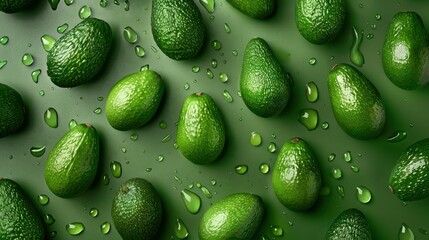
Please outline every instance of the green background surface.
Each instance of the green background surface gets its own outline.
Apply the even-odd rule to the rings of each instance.
[[[39,193],[48,195],[51,201],[45,206],[37,205],[41,214],[50,213],[57,221],[46,228],[48,232],[57,231],[57,239],[121,239],[114,227],[108,235],[101,235],[100,226],[105,221],[111,222],[110,211],[112,199],[120,184],[132,177],[141,177],[151,181],[161,196],[165,212],[159,239],[173,239],[177,217],[182,219],[190,231],[188,239],[198,239],[197,233],[198,223],[204,212],[211,204],[234,192],[251,192],[261,196],[267,210],[256,239],[263,233],[271,239],[322,239],[333,219],[344,209],[352,207],[358,208],[367,216],[376,239],[396,239],[402,222],[408,224],[415,232],[417,239],[429,239],[419,229],[429,230],[427,214],[429,208],[428,199],[404,204],[389,192],[387,182],[391,169],[403,150],[412,143],[428,136],[427,115],[428,88],[412,91],[401,90],[393,85],[383,73],[380,52],[389,22],[396,12],[410,10],[418,12],[423,18],[425,25],[429,27],[428,2],[421,0],[393,1],[387,0],[347,1],[348,18],[342,33],[335,41],[321,46],[313,45],[304,40],[296,28],[294,18],[294,1],[279,0],[276,12],[271,18],[264,20],[251,19],[234,9],[225,1],[217,0],[214,14],[210,14],[196,1],[208,30],[207,43],[199,56],[189,61],[176,62],[166,57],[157,47],[152,38],[150,26],[151,1],[131,1],[129,11],[125,11],[123,1],[118,5],[109,0],[105,8],[100,7],[99,2],[77,0],[69,7],[61,0],[57,10],[52,10],[46,0],[42,0],[32,10],[14,14],[0,13],[0,35],[9,37],[9,44],[0,46],[0,59],[9,61],[0,71],[0,82],[8,84],[20,92],[27,108],[27,118],[25,128],[16,134],[0,139],[0,176],[13,179],[21,185],[36,204]],[[65,23],[72,27],[79,23],[78,10],[85,5],[92,7],[92,16],[103,19],[111,25],[114,36],[112,51],[105,67],[94,82],[70,89],[57,88],[46,75],[46,54],[39,39],[46,34],[58,39],[57,27]],[[330,106],[326,80],[328,72],[335,63],[349,62],[349,51],[353,41],[352,25],[364,34],[361,50],[365,58],[365,63],[361,70],[380,91],[387,110],[387,124],[380,137],[369,141],[356,140],[345,134],[336,123]],[[101,136],[101,158],[99,176],[89,191],[74,199],[61,199],[52,194],[45,184],[43,175],[46,158],[54,145],[67,130],[70,119],[74,119],[79,123],[92,123]],[[286,70],[291,73],[294,83],[292,99],[282,115],[267,119],[258,117],[249,111],[237,94],[243,52],[246,44],[251,37],[262,37],[267,41]],[[330,188],[330,194],[321,197],[313,211],[303,213],[293,212],[282,206],[275,196],[271,186],[271,171],[267,174],[259,173],[259,165],[266,162],[272,167],[281,146],[292,137],[302,137],[314,148],[323,174],[323,185]],[[220,109],[227,128],[227,142],[222,157],[212,164],[203,166],[194,165],[184,158],[174,146],[177,120],[181,106],[186,96],[198,91],[209,93]],[[138,130],[121,132],[110,127],[103,112],[99,115],[92,112],[99,107],[104,110],[104,100],[99,102],[98,97],[106,98],[111,87],[123,76],[139,70],[145,63],[160,74],[165,82],[166,94],[157,114],[150,123]],[[202,207],[198,214],[189,214],[181,200],[180,191],[194,183],[192,190],[202,198]],[[310,132],[297,121],[298,112],[307,106],[319,111],[319,126]],[[56,108],[59,116],[59,128],[50,128],[43,122],[44,111],[50,107]],[[319,86],[320,96],[316,103],[309,103],[305,96],[305,84],[313,80]],[[368,187],[374,195],[369,204],[362,204],[356,198],[356,187],[362,185]],[[81,221],[86,228],[80,236],[70,236],[65,229],[66,223]],[[136,44],[130,44],[123,39],[123,28],[130,26],[140,35]],[[385,140],[397,130],[404,130],[409,134],[403,142],[390,143]],[[121,178],[114,178],[109,170],[110,161],[119,161],[124,169]],[[260,132],[263,139],[261,146],[255,147],[248,142],[252,131]],[[47,151],[40,159],[30,155],[31,146],[46,146]],[[23,53],[33,54],[35,63],[28,67],[21,64]],[[145,48],[147,54],[141,59],[134,54],[134,47],[138,44]],[[195,186],[198,181],[214,195],[210,200]],[[235,174],[235,166],[246,164],[250,170],[244,175]],[[270,226],[281,226],[284,231],[283,237],[274,237]],[[342,169],[343,177],[338,181],[330,173],[334,167]],[[32,81],[31,72],[37,69],[42,69],[38,84]],[[222,42],[222,49],[215,51],[209,44],[213,39]],[[229,91],[235,100],[228,104],[223,95],[224,89]],[[351,151],[353,160],[348,164],[342,157],[346,151]],[[222,71],[230,76],[227,83],[220,82],[219,75]],[[336,189],[338,185],[344,185],[345,197],[341,199]],[[100,178],[104,174],[111,176],[109,185],[103,185]],[[89,209],[97,207],[100,214],[95,218],[90,217]],[[277,144],[277,151],[271,154],[267,149],[270,142]],[[214,72],[215,78],[209,79],[206,74],[207,67]],[[332,162],[327,161],[329,153],[335,153],[338,157]],[[210,65],[211,59],[218,59],[218,67],[213,69]],[[330,124],[327,131],[319,127],[324,120]],[[360,167],[360,173],[351,172],[351,164]],[[132,141],[129,136],[134,132],[138,134],[138,141]],[[229,24],[232,33],[225,33],[224,22]],[[166,130],[159,127],[160,121],[167,121]],[[314,66],[307,62],[313,57],[318,60]],[[199,66],[201,70],[197,73],[192,72],[192,66]],[[165,143],[161,141],[168,134],[172,139]],[[156,160],[159,155],[165,156],[161,163]],[[375,34],[371,40],[366,38],[366,34]],[[375,14],[381,14],[381,19],[376,21]],[[191,86],[187,91],[184,87],[187,82]],[[45,92],[44,96],[38,95],[41,90]]]

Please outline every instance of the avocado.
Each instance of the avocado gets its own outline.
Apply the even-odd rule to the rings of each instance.
[[[179,117],[177,129],[177,137],[176,141],[180,151],[185,158],[196,164],[206,164],[212,162],[217,159],[223,150],[225,142],[225,132],[224,123],[218,108],[217,107],[211,96],[206,93],[199,92],[189,95],[184,102]]]
[[[400,88],[408,90],[416,89],[425,85],[429,82],[429,38],[421,18],[416,12],[400,12],[394,15],[387,32],[382,50],[382,63],[385,74],[390,80],[393,83]]]
[[[63,198],[69,198],[74,197],[86,191],[92,183],[96,175],[99,161],[99,139],[98,134],[93,126],[89,124],[80,124],[67,132],[55,145],[51,151],[46,162],[44,175],[47,186],[56,196]]]
[[[153,185],[147,180],[140,178],[132,178],[123,183],[116,194],[112,203],[111,214],[114,225],[122,238],[128,240],[149,240],[156,239],[155,237],[160,227],[163,212],[161,200]]]
[[[240,90],[242,98],[245,104],[252,112],[261,117],[268,118],[280,114],[286,106],[289,100],[291,93],[291,80],[289,74],[286,73],[277,59],[274,55],[266,41],[261,38],[253,38],[248,43],[244,53],[240,81]]]
[[[151,27],[154,40],[163,53],[168,57],[175,60],[187,60],[196,56],[201,50],[205,41],[206,31],[200,11],[193,0],[152,0]]]
[[[280,202],[286,207],[294,211],[306,211],[312,208],[315,204],[318,198],[321,187],[321,172],[318,163],[311,147],[301,138],[293,138],[284,144],[277,157],[272,175],[272,184],[275,194]]]
[[[110,91],[106,100],[105,111],[106,116],[109,123],[113,128],[124,131],[138,128],[146,124],[155,114],[161,102],[164,91],[164,84],[160,76],[155,72],[151,70],[144,70],[126,76],[116,83]]]
[[[325,239],[328,240],[372,240],[372,234],[369,223],[363,213],[359,210],[354,208],[349,208],[351,209],[347,209],[340,213],[332,223],[327,232]]]
[[[389,190],[393,193],[402,201],[412,201],[424,199],[429,197],[429,138],[426,138],[411,144],[400,156],[391,172],[389,179]]]
[[[7,136],[21,129],[25,119],[25,108],[20,94],[16,90],[9,86],[5,84],[0,83],[0,138]]]
[[[227,2],[233,6],[235,8],[244,14],[253,18],[260,19],[264,19],[272,15],[275,9],[276,5],[276,0],[256,0],[258,1],[252,0],[227,0]]]
[[[6,13],[15,13],[23,10],[32,6],[36,1],[34,0],[0,0],[0,11]]]
[[[328,75],[328,88],[331,105],[335,118],[340,127],[349,135],[354,138],[364,140],[377,138],[385,127],[385,108],[380,95],[376,88],[361,72],[354,67],[345,63],[336,65],[331,70]]]
[[[40,215],[36,208],[19,184],[13,180],[0,177],[0,214],[1,218],[0,231],[0,239],[5,240],[45,240],[45,233],[42,220]]]
[[[210,206],[210,207],[204,214],[200,221],[198,230],[199,238],[201,240],[225,240],[229,239],[240,240],[249,240],[254,236],[261,222],[264,212],[264,207],[261,199],[258,195],[247,193],[235,193],[224,198]]]
[[[95,18],[87,18],[71,29],[55,42],[47,56],[47,73],[53,83],[60,87],[75,87],[91,81],[94,77],[102,68],[110,50],[112,39],[112,32],[108,23],[102,20]]]
[[[295,6],[295,21],[297,28],[302,36],[311,43],[321,45],[333,40],[341,31],[345,22],[346,16],[346,0],[297,0]]]

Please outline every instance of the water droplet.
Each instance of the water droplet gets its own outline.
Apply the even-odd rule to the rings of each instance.
[[[50,5],[52,10],[56,10],[58,5],[60,1],[58,0],[48,0],[48,1]]]
[[[122,174],[122,168],[121,163],[116,161],[112,161],[110,164],[110,168],[112,175],[116,178],[120,178]]]
[[[107,5],[107,0],[100,0],[99,5],[103,8],[105,8]]]
[[[7,63],[7,61],[5,60],[0,60],[0,69],[2,69]]]
[[[266,163],[262,163],[259,165],[259,169],[262,174],[267,174],[269,172],[270,168],[268,164]]]
[[[130,135],[130,139],[133,141],[137,141],[138,139],[138,134],[137,133],[133,133]]]
[[[422,228],[419,228],[418,231],[423,235],[429,235],[429,232],[426,230]]]
[[[158,51],[156,47],[152,45],[151,48],[151,49],[154,53],[158,53],[156,52]]]
[[[186,226],[182,220],[178,218],[176,221],[175,234],[178,239],[183,239],[187,238],[189,234],[188,230]]]
[[[97,107],[97,108],[93,110],[93,113],[97,114],[101,114],[102,110],[100,107]]]
[[[222,83],[226,83],[228,80],[228,75],[225,73],[220,73],[219,78]]]
[[[200,4],[210,13],[213,13],[215,9],[215,0],[199,0]]]
[[[381,20],[381,15],[380,14],[376,14],[375,17],[376,20]]]
[[[157,158],[158,163],[159,162],[162,162],[164,160],[164,156],[163,155],[159,155]]]
[[[38,201],[40,205],[44,206],[48,204],[49,202],[49,198],[48,196],[44,194],[40,194],[39,196],[38,194]]]
[[[126,27],[125,27],[123,31],[123,35],[126,41],[131,44],[132,43],[136,43],[138,40],[138,35],[132,27],[128,26]]]
[[[80,18],[81,20],[82,18],[82,20],[87,18],[91,16],[92,12],[91,8],[87,5],[84,6],[80,8],[82,9],[79,10],[79,14],[78,14]]]
[[[105,222],[103,223],[102,223],[100,227],[102,234],[106,235],[110,232],[111,228],[111,224],[109,222]]]
[[[338,193],[341,199],[344,199],[345,195],[344,187],[342,185],[338,185],[337,188]]]
[[[66,23],[63,24],[57,27],[57,32],[61,34],[62,34],[68,29],[69,25]]]
[[[174,180],[175,179],[177,183],[181,184],[182,182],[182,181],[178,176],[174,176]]]
[[[350,58],[351,62],[357,66],[361,67],[364,63],[364,58],[359,48],[362,41],[363,36],[360,36],[355,27],[353,27],[354,39],[354,41],[350,51]]]
[[[116,5],[120,5],[120,4],[119,0],[114,0],[114,4]]]
[[[328,161],[331,162],[336,158],[336,154],[332,153],[328,155]]]
[[[250,142],[252,146],[257,146],[261,145],[262,141],[262,138],[260,134],[256,132],[252,132],[250,138]]]
[[[201,204],[201,198],[195,193],[187,189],[185,189],[181,191],[181,197],[185,205],[185,206],[190,213],[195,214],[200,210]]]
[[[136,56],[140,57],[141,58],[145,56],[145,52],[144,48],[139,45],[136,45],[135,48],[135,52]]]
[[[100,96],[101,97],[97,97],[97,100],[101,102],[102,100],[103,102],[104,98]]]
[[[192,68],[192,72],[197,73],[200,71],[200,67],[196,66],[193,66]]]
[[[360,171],[359,167],[358,167],[354,165],[353,166],[352,164],[351,169],[354,173],[358,173]]]
[[[230,33],[231,32],[230,25],[229,27],[228,23],[224,23],[224,29],[226,33]]]
[[[22,63],[26,66],[31,66],[34,62],[34,58],[31,54],[27,53],[25,53],[22,58]]]
[[[323,186],[320,191],[319,194],[321,196],[326,196],[330,195],[330,193],[331,191],[329,187],[325,186]]]
[[[40,96],[44,96],[45,94],[46,93],[42,90],[40,90],[39,93]]]
[[[407,224],[403,223],[402,224],[399,231],[398,235],[398,239],[401,240],[414,240],[415,238],[414,233],[410,227]]]
[[[359,4],[359,7],[362,8],[363,8],[364,5],[363,4]]]
[[[58,126],[58,116],[57,111],[53,108],[51,107],[47,109],[44,114],[44,120],[47,125],[52,128],[57,128]]]
[[[332,170],[332,174],[333,178],[338,179],[340,179],[342,177],[342,173],[341,169],[337,168],[333,168]]]
[[[222,47],[222,45],[220,41],[218,40],[213,40],[211,43],[212,48],[217,51],[221,49]]]
[[[216,59],[212,59],[211,62],[211,67],[213,68],[217,68],[218,64],[217,60]]]
[[[125,3],[124,8],[124,10],[127,11],[129,11],[130,7],[130,3],[129,0],[124,0],[124,5]]]
[[[237,50],[233,50],[232,53],[233,56],[238,56],[238,51]]]
[[[365,203],[365,204],[371,201],[372,195],[369,189],[364,186],[359,186],[357,187],[356,188],[356,195],[358,199],[361,203]]]
[[[268,150],[270,153],[274,153],[276,150],[276,144],[274,142],[270,142],[268,146]]]
[[[346,151],[344,154],[344,161],[347,162],[351,162],[352,158],[351,153],[350,151]]]
[[[279,237],[283,235],[283,231],[282,227],[276,226],[271,226],[271,231],[273,235]]]
[[[78,235],[83,232],[85,228],[83,224],[79,222],[74,222],[66,225],[66,229],[69,234],[72,235]]]
[[[149,64],[145,64],[147,65],[143,65],[140,69],[140,71],[150,70],[149,69]]]
[[[213,179],[212,181],[211,179],[211,185],[214,186],[215,186],[217,182],[215,182],[217,181]]]
[[[9,41],[9,37],[8,36],[4,36],[0,38],[0,44],[2,45],[6,45]]]
[[[152,168],[146,168],[145,171],[147,172],[151,172],[152,170]]]
[[[201,190],[206,197],[210,199],[211,197],[212,199],[213,194],[212,196],[211,192],[204,186],[199,187],[201,188]]]
[[[314,58],[310,58],[308,62],[310,65],[315,65],[317,63],[317,59],[313,57]]]
[[[54,45],[56,41],[53,37],[50,36],[45,34],[41,38],[42,45],[45,51],[48,52],[51,50]]]
[[[368,34],[367,33],[366,37],[368,40],[373,38],[374,36],[374,34],[370,34],[372,33]]]
[[[399,130],[395,132],[389,137],[388,137],[387,141],[393,143],[399,142],[404,140],[407,136],[407,132],[400,130]]]
[[[166,129],[167,127],[167,122],[163,120],[162,119],[159,123],[159,127],[162,129]]]
[[[215,18],[214,14],[213,16],[212,14],[210,17],[210,21],[211,19],[213,21]]]
[[[312,81],[306,84],[306,89],[305,93],[308,101],[312,103],[317,101],[318,97],[319,97],[318,90],[317,86],[315,82]]]
[[[38,83],[38,79],[40,74],[41,74],[41,69],[36,69],[38,70],[34,70],[31,74],[32,80],[36,83]]]
[[[55,221],[54,217],[50,214],[46,213],[47,214],[44,214],[43,218],[44,222],[48,225],[52,225]]]
[[[90,213],[89,211],[90,216],[94,218],[98,216],[99,212],[97,208],[94,208],[90,209]]]
[[[240,175],[245,175],[243,174],[247,173],[248,169],[248,166],[246,165],[239,165],[235,167],[235,172]]]
[[[377,25],[375,24],[371,24],[371,29],[375,30],[377,27]]]
[[[212,71],[208,68],[207,67],[206,74],[209,79],[213,79],[214,77],[214,75]]]
[[[30,152],[32,156],[36,157],[40,157],[43,156],[46,150],[46,146],[34,146],[30,148]]]
[[[230,95],[229,91],[225,90],[223,91],[223,95],[225,99],[228,103],[232,103],[233,102],[233,98],[231,94]]]
[[[190,88],[190,84],[189,83],[185,83],[184,88],[185,90],[189,90]]]
[[[102,181],[103,185],[107,185],[105,186],[109,185],[110,181],[110,178],[107,174],[103,174],[102,179]]]
[[[314,109],[310,108],[306,108],[299,111],[298,121],[309,130],[313,130],[317,127],[318,121],[318,112]]]
[[[71,119],[69,123],[69,129],[71,129],[77,126],[79,124],[75,121],[77,120]]]
[[[322,129],[327,130],[329,127],[329,123],[325,121],[325,123],[324,121],[321,125]]]
[[[168,134],[162,138],[161,142],[164,143],[169,142],[172,138],[173,137],[169,134]]]

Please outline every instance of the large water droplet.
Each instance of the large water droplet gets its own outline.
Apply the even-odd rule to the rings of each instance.
[[[41,69],[37,69],[33,71],[32,71],[31,75],[32,79],[35,83],[38,83],[39,79],[38,81],[39,76],[41,73]]]
[[[79,15],[78,13],[79,16],[82,20],[87,18],[91,16],[92,12],[91,8],[87,5],[83,6],[79,11]]]
[[[306,96],[308,101],[312,103],[317,101],[319,95],[318,93],[318,89],[316,84],[314,84],[316,83],[312,81],[306,84]]]
[[[266,163],[261,163],[259,167],[260,172],[263,174],[267,174],[269,172],[270,168],[268,164]]]
[[[351,162],[352,158],[351,153],[350,151],[346,151],[344,154],[344,161],[347,162]]]
[[[256,132],[253,132],[251,133],[250,142],[252,146],[257,146],[261,145],[262,141],[262,138],[260,134]]]
[[[63,24],[57,27],[57,32],[61,34],[62,34],[68,29],[69,25],[66,23]]]
[[[184,239],[188,237],[189,233],[187,228],[183,221],[182,220],[178,218],[177,220],[176,218],[176,222],[175,233],[176,237],[180,239]]]
[[[77,126],[79,124],[75,121],[77,120],[71,119],[69,122],[69,129],[71,129]]]
[[[136,56],[142,58],[144,57],[146,52],[145,51],[143,47],[139,45],[136,45],[135,48],[135,52]]]
[[[49,35],[44,34],[41,38],[42,45],[45,51],[48,52],[51,50],[54,45],[56,41],[54,38]]]
[[[35,157],[39,157],[43,156],[46,150],[46,146],[32,146],[30,149],[30,151],[31,155]]]
[[[356,195],[358,199],[361,203],[365,203],[365,204],[370,202],[372,197],[372,195],[369,189],[364,186],[360,186],[356,187]]]
[[[50,214],[47,213],[43,215],[43,219],[46,224],[48,225],[52,225],[55,221],[54,217]]]
[[[110,164],[110,168],[112,175],[116,178],[117,178],[121,177],[122,173],[122,168],[121,163],[116,161],[112,161]]]
[[[32,55],[28,53],[25,53],[22,58],[22,63],[26,66],[30,66],[34,63],[34,59]]]
[[[124,28],[123,35],[125,39],[128,43],[136,43],[138,40],[138,35],[134,29],[132,27],[128,26]]]
[[[350,59],[352,63],[359,67],[363,66],[364,62],[364,58],[359,48],[363,38],[363,36],[360,36],[358,32],[355,27],[353,27],[353,31],[354,41],[350,51]]]
[[[215,9],[215,0],[199,0],[200,4],[210,13],[213,13]]]
[[[100,229],[102,233],[102,234],[106,235],[110,232],[111,228],[111,224],[109,222],[105,222],[101,224]]]
[[[69,234],[72,235],[78,235],[83,232],[85,228],[83,224],[84,223],[78,222],[74,222],[66,225],[66,229]]]
[[[333,168],[332,171],[332,177],[336,179],[340,179],[342,177],[342,173],[341,169],[337,168]]]
[[[410,227],[407,224],[403,223],[402,224],[399,231],[398,235],[398,239],[401,240],[414,240],[415,238],[414,233]]]
[[[248,166],[246,165],[239,165],[235,167],[235,172],[240,175],[245,175],[243,174],[247,173],[248,169]]]
[[[57,111],[53,108],[51,107],[47,109],[44,114],[44,120],[47,125],[52,128],[54,128],[58,127],[58,116]]]
[[[276,151],[277,147],[275,143],[274,142],[270,142],[268,146],[268,148],[267,148],[270,153],[274,153]]]
[[[313,130],[317,127],[318,121],[318,112],[314,109],[310,108],[306,108],[299,111],[298,120],[301,124],[307,128],[307,130]]]
[[[9,41],[9,37],[8,36],[4,36],[0,38],[0,44],[2,45],[6,45]]]
[[[49,198],[48,196],[44,194],[42,194],[38,195],[38,198],[37,198],[40,205],[44,206],[48,204],[49,202]]]
[[[190,213],[195,214],[200,210],[201,204],[201,198],[195,193],[187,189],[185,189],[181,191],[181,197],[185,205],[185,206]]]
[[[74,2],[74,0],[64,0],[65,4],[68,6],[72,5]]]

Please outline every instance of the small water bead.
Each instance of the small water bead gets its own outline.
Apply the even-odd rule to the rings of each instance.
[[[158,163],[159,162],[162,162],[164,160],[164,156],[163,155],[159,155],[157,158]]]
[[[32,156],[36,157],[40,157],[43,156],[46,150],[46,146],[34,146],[30,148],[30,152]]]
[[[122,174],[122,168],[121,163],[116,161],[112,161],[110,164],[110,169],[113,176],[113,177],[117,178],[120,178]]]
[[[48,0],[48,1],[50,5],[52,10],[56,10],[58,5],[60,1],[61,0]]]
[[[47,109],[44,114],[44,120],[46,124],[47,125],[52,128],[57,128],[58,126],[58,114],[56,110],[53,108],[51,107]]]
[[[106,235],[110,232],[111,228],[111,224],[109,222],[105,222],[100,225],[100,229],[102,233],[102,234]]]
[[[213,13],[215,9],[215,0],[199,0],[200,4],[209,12],[207,13]]]
[[[356,194],[357,198],[360,202],[365,204],[370,202],[372,197],[372,195],[369,189],[364,186],[359,186],[357,187],[356,188]]]
[[[185,83],[184,85],[184,89],[187,90],[191,89],[190,88],[190,84],[189,83]]]
[[[9,37],[8,36],[4,36],[0,38],[0,44],[2,45],[6,45],[9,41]]]
[[[387,141],[393,143],[395,143],[403,141],[407,136],[407,132],[400,130],[399,130],[395,132],[389,137],[388,137]]]
[[[107,185],[105,186],[109,185],[110,181],[110,178],[107,174],[103,174],[102,178],[101,182],[102,180],[103,185]]]
[[[222,47],[222,45],[220,41],[218,40],[213,40],[211,43],[212,48],[217,51],[221,49]]]
[[[212,59],[211,62],[211,67],[213,68],[217,68],[218,64],[218,61],[216,59]]]
[[[31,54],[27,53],[25,53],[22,58],[22,63],[26,66],[31,66],[34,62],[34,58]]]
[[[138,139],[138,134],[137,133],[133,133],[130,135],[130,139],[133,141],[137,141]]]
[[[372,33],[366,35],[367,40],[368,39],[372,39],[374,36],[374,34],[370,34]]]
[[[271,231],[273,235],[279,237],[283,235],[283,228],[279,226],[271,226]]]
[[[187,228],[183,221],[184,220],[182,220],[178,218],[176,221],[175,234],[178,239],[184,239],[188,237],[189,233]]]
[[[229,23],[224,23],[224,29],[226,33],[231,33],[231,29],[229,25],[227,24]]]
[[[97,114],[101,114],[102,110],[100,107],[97,107],[97,108],[93,110],[93,113]]]
[[[248,166],[246,165],[239,165],[235,167],[235,172],[240,175],[242,175],[246,174],[248,170]]]
[[[298,120],[298,121],[310,131],[316,129],[316,128],[318,124],[318,112],[314,109],[310,108],[306,108],[299,111]]]
[[[167,122],[163,120],[162,119],[159,123],[159,127],[162,129],[166,129],[167,127]]]
[[[185,189],[181,191],[181,197],[184,203],[186,208],[190,213],[195,214],[200,210],[201,204],[201,198],[195,193],[187,189]]]
[[[344,161],[347,162],[351,162],[352,158],[351,153],[350,151],[346,151],[343,156],[344,157]]]
[[[336,179],[338,179],[342,178],[342,173],[341,169],[337,168],[333,168],[332,171],[332,177]]]
[[[182,181],[178,176],[174,176],[175,181],[180,184],[182,183]]]
[[[45,51],[48,52],[51,50],[54,45],[56,41],[54,38],[49,35],[46,34],[41,37],[41,39],[42,45]]]
[[[325,122],[322,123],[321,126],[322,129],[327,130],[329,127],[329,123],[325,121]]]
[[[120,5],[120,4],[119,0],[114,0],[114,4],[116,5]]]
[[[39,93],[40,96],[44,96],[45,94],[46,93],[42,90],[40,90]]]
[[[92,12],[91,8],[87,5],[84,5],[79,11],[78,16],[79,14],[80,19],[82,19],[82,20],[90,17],[92,13]]]
[[[263,174],[267,174],[269,172],[270,168],[268,164],[266,163],[261,163],[259,166],[259,171]]]
[[[214,77],[214,75],[212,71],[208,68],[206,70],[206,74],[209,79],[213,79]]]
[[[212,181],[211,179],[211,185],[214,186],[215,186],[217,182],[215,182],[217,181],[213,179]]]
[[[338,185],[337,187],[337,191],[341,199],[344,199],[345,195],[344,187],[342,185]]]
[[[310,58],[308,62],[310,65],[315,65],[317,63],[317,59],[313,57],[314,58]]]
[[[61,34],[62,34],[68,29],[69,25],[66,23],[63,24],[57,27],[57,32]]]
[[[140,69],[140,71],[150,70],[149,69],[149,64],[145,64],[147,65],[143,65]]]
[[[317,86],[315,82],[312,81],[306,84],[306,89],[305,93],[308,101],[312,103],[316,102],[317,101],[319,96],[318,91],[318,90]]]
[[[238,56],[238,51],[237,50],[233,50],[232,53],[233,56]]]
[[[376,20],[381,20],[381,14],[376,14],[375,17]]]
[[[47,214],[44,214],[43,218],[44,222],[48,225],[52,225],[55,221],[54,217],[50,214],[46,213]]]
[[[375,30],[377,27],[377,25],[375,24],[371,24],[370,28],[371,26],[371,29]]]
[[[77,235],[81,234],[84,230],[85,228],[83,224],[84,223],[78,222],[74,222],[66,225],[66,229],[69,234],[74,236]]]
[[[228,81],[228,75],[225,73],[220,73],[219,78],[219,80],[223,83],[229,82]]]
[[[159,52],[158,51],[156,47],[152,45],[151,48],[151,50],[155,53]]]
[[[270,142],[268,146],[268,148],[267,148],[270,153],[274,153],[276,151],[277,147],[275,143],[274,142]]]
[[[200,188],[203,193],[206,197],[210,199],[211,198],[213,197],[212,193],[204,186],[201,186]]]
[[[398,239],[401,240],[414,240],[415,238],[414,232],[412,230],[407,224],[403,223],[402,224],[399,231],[398,235]]]
[[[354,173],[358,173],[360,171],[359,167],[358,167],[354,165],[353,165],[350,167],[351,169]]]
[[[125,39],[128,43],[136,43],[138,40],[138,35],[132,27],[128,26],[124,28],[123,35]]]
[[[97,100],[101,102],[102,101],[104,100],[104,97],[100,97],[102,96],[98,97],[97,96]]]
[[[38,83],[38,79],[40,74],[41,74],[41,69],[37,69],[33,71],[32,71],[31,75],[33,82]]]
[[[2,69],[7,63],[7,61],[5,60],[0,60],[0,69]]]
[[[125,11],[129,11],[130,8],[130,4],[129,0],[124,0],[124,9]]]
[[[233,102],[233,98],[231,94],[230,95],[229,91],[225,90],[223,91],[223,95],[225,99],[228,103],[232,103]]]
[[[144,48],[139,45],[136,45],[135,48],[135,52],[136,56],[141,57],[139,58],[143,58],[145,56],[145,52]]]
[[[152,168],[146,168],[145,171],[147,172],[151,172],[152,170]]]
[[[79,124],[75,121],[77,120],[71,119],[69,123],[69,129],[71,129],[77,126]]]
[[[252,132],[250,137],[250,141],[251,145],[257,147],[255,146],[260,146],[262,142],[262,136],[257,132]]]
[[[200,67],[196,66],[193,66],[192,68],[192,72],[197,73],[200,71]]]
[[[213,16],[212,14],[209,19],[213,21],[215,18],[214,14]]]
[[[103,8],[105,8],[107,5],[107,0],[100,0],[99,5]]]
[[[98,216],[99,212],[97,208],[93,208],[91,209],[90,210],[89,215],[94,218]]]
[[[48,196],[44,194],[39,194],[37,198],[40,205],[44,206],[48,204],[49,202],[49,198]]]

